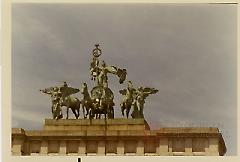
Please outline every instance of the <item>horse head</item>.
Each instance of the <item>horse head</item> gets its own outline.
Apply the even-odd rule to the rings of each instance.
[[[86,83],[83,83],[81,90],[81,93],[84,94],[88,93],[88,88]]]

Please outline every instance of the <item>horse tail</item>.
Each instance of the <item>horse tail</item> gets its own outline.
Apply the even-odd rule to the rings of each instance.
[[[86,118],[85,110],[85,106],[86,108],[83,98],[80,102],[81,106],[82,104],[83,117]]]

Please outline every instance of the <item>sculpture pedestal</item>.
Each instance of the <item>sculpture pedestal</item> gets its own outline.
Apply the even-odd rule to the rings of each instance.
[[[219,133],[218,128],[213,128],[209,127],[201,128],[184,127],[178,128],[162,128],[155,130],[150,130],[149,126],[144,119],[91,119],[93,120],[85,119],[61,119],[57,120],[51,119],[45,119],[44,130],[26,130],[14,128],[12,130],[12,138],[13,142],[12,151],[13,155],[95,155],[153,155],[157,156],[162,155],[212,155],[224,155],[226,148],[221,133]]]
[[[131,119],[120,118],[116,119],[90,119],[63,119],[58,120],[54,119],[45,119],[44,131],[45,130],[79,130],[83,131],[100,130],[104,131],[111,130],[119,131],[123,130],[127,131],[128,130],[150,130],[150,128],[147,122],[143,119]]]

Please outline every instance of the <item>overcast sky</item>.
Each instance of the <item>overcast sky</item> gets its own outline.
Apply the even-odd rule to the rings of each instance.
[[[42,129],[45,118],[51,118],[51,105],[49,96],[40,93],[38,89],[61,85],[63,81],[67,81],[71,87],[79,88],[83,82],[87,82],[91,88],[94,84],[90,79],[89,66],[92,56],[91,52],[95,44],[99,43],[103,53],[101,57],[109,65],[114,65],[127,69],[127,80],[132,80],[135,86],[147,86],[159,89],[158,93],[147,98],[145,105],[145,117],[152,129],[168,126],[177,127],[187,126],[218,127],[223,134],[227,147],[227,155],[236,155],[237,133],[237,111],[236,96],[237,49],[237,10],[236,5],[217,5],[203,4],[199,5],[183,4],[174,5],[152,4],[108,4],[102,5],[78,4],[14,4],[12,10],[12,66],[13,70],[12,107],[12,126],[27,129]],[[109,87],[114,91],[116,104],[115,109],[116,117],[121,117],[119,103],[121,96],[117,91],[124,88],[128,84],[119,84],[116,76],[109,74]],[[82,97],[78,93],[76,97]],[[62,109],[65,115],[66,109]]]

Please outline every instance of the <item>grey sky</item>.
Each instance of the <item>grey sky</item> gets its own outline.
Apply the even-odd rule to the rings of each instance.
[[[237,9],[235,5],[215,5],[203,4],[199,5],[183,4],[174,5],[160,4],[108,4],[102,5],[84,4],[14,4],[12,10],[12,65],[13,69],[12,110],[12,126],[27,129],[41,129],[45,118],[51,118],[50,101],[49,96],[40,93],[39,89],[61,84],[64,80],[74,87],[79,88],[84,81],[93,86],[89,73],[89,63],[91,59],[91,52],[95,43],[99,43],[103,51],[101,58],[108,64],[126,68],[128,73],[127,80],[132,80],[136,86],[149,86],[159,89],[159,93],[148,97],[145,104],[145,116],[152,129],[165,126],[201,126],[205,127],[214,126],[219,127],[224,137],[227,147],[227,155],[236,155],[237,131],[237,111],[236,96],[237,48]],[[117,76],[109,75],[109,86],[115,93],[115,107],[116,117],[121,117],[119,107],[119,101],[121,97],[117,90],[125,88],[127,84],[119,85]],[[81,97],[78,93],[76,96]]]

